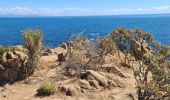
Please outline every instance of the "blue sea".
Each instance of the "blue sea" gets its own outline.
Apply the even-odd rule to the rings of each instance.
[[[80,33],[80,32],[86,35],[92,35],[92,34],[100,36],[104,36],[108,34],[113,30],[119,27],[124,27],[130,29],[140,28],[144,31],[152,33],[156,40],[168,45],[170,45],[170,15],[122,15],[124,16],[118,15],[120,16],[80,16],[60,17],[1,17],[0,20],[0,45],[8,46],[12,46],[22,44],[23,42],[21,34],[21,32],[25,30],[25,29],[34,28],[38,28],[42,30],[43,31],[44,43],[47,46],[52,47],[56,46],[60,44],[68,39],[68,33],[72,32],[76,33]]]

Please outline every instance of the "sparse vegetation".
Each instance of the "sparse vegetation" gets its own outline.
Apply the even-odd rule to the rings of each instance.
[[[4,54],[2,53],[9,51],[13,51],[15,49],[11,46],[6,47],[4,46],[0,46],[0,54]]]
[[[97,48],[97,44],[90,39],[84,36],[80,35],[71,35],[69,39],[68,43],[72,45],[68,46],[69,47],[68,51],[69,53],[68,57],[66,61],[66,74],[69,76],[76,76],[80,77],[80,74],[83,72],[87,72],[85,71],[91,67],[89,66],[91,66],[95,67],[96,65],[94,64],[100,64],[99,57],[99,49]]]
[[[54,84],[47,83],[43,84],[38,90],[37,88],[37,95],[40,96],[48,96],[54,94],[56,90],[56,86]]]
[[[22,31],[22,35],[24,40],[24,46],[27,50],[27,55],[28,57],[27,62],[23,69],[25,72],[25,76],[27,77],[31,75],[31,73],[32,75],[35,69],[36,69],[37,65],[39,62],[40,55],[42,47],[42,41],[43,37],[42,36],[42,32],[39,30],[37,29],[33,30],[29,29],[27,30],[23,32]]]
[[[133,63],[131,63],[133,67],[134,71],[134,75],[137,83],[138,93],[138,100],[148,100],[152,99],[157,100],[163,99],[165,97],[169,96],[167,89],[169,86],[167,81],[168,81],[170,76],[169,65],[169,50],[170,52],[169,46],[167,46],[159,45],[158,43],[154,42],[154,40],[150,33],[146,33],[138,29],[136,30],[127,30],[123,28],[119,28],[118,30],[112,32],[111,35],[112,38],[117,47],[117,49],[122,51],[125,55],[125,61],[124,61],[126,64],[126,61],[128,53],[129,53],[135,57],[137,62],[138,62],[139,66],[133,66]],[[162,91],[165,94],[161,94]]]
[[[150,33],[141,31],[140,29],[131,30],[127,30],[124,28],[120,28],[116,30],[115,30],[109,35],[105,37],[101,38],[95,43],[90,41],[88,38],[80,37],[75,38],[75,41],[73,42],[75,47],[74,48],[78,50],[84,51],[87,58],[90,60],[83,64],[80,60],[78,66],[85,69],[89,68],[88,64],[91,63],[95,63],[94,61],[98,61],[98,57],[101,58],[105,57],[108,54],[112,54],[116,51],[120,51],[124,53],[125,57],[124,63],[128,65],[132,66],[132,67],[134,71],[134,75],[137,83],[138,93],[138,100],[147,100],[152,98],[157,99],[163,99],[163,97],[165,97],[169,96],[169,87],[170,87],[168,82],[170,75],[170,48],[169,46],[159,45],[156,41],[155,43],[154,39]],[[136,60],[137,63],[138,61],[138,66],[133,66],[133,61],[131,64],[129,57],[127,55],[134,56]],[[72,64],[74,65],[68,64],[72,66],[76,65],[77,64]],[[165,94],[161,94],[162,91]],[[72,62],[76,61],[75,59],[74,61],[70,61]],[[84,65],[86,67],[81,67]],[[78,59],[77,56],[76,59]],[[76,70],[79,71],[81,70]]]
[[[105,64],[103,59],[108,55],[112,55],[121,53],[124,59],[118,64],[122,65],[127,66],[133,70],[134,77],[136,81],[136,86],[137,90],[138,100],[164,100],[165,97],[170,97],[170,46],[163,45],[159,43],[154,41],[154,39],[150,33],[142,31],[138,29],[132,30],[128,30],[124,28],[120,28],[113,31],[107,36],[97,39],[97,41],[94,41],[93,40],[81,35],[73,36],[69,36],[69,41],[65,45],[65,49],[68,53],[60,53],[63,58],[57,61],[61,61],[64,67],[60,69],[63,71],[63,68],[66,76],[77,77],[79,78],[83,76],[87,78],[92,78],[91,82],[94,77],[86,76],[87,70],[92,70],[100,76],[104,78],[101,79],[106,79],[106,87],[107,85],[107,76],[102,75],[96,71],[99,64],[101,71],[104,72],[101,66]],[[9,51],[13,51],[13,47],[6,47],[0,46],[0,51],[2,62],[0,71],[3,72],[3,76],[8,74],[4,66],[12,66],[11,68],[19,72],[18,76],[26,76],[23,78],[26,78],[33,74],[38,65],[41,54],[42,44],[42,32],[36,29],[34,30],[27,30],[22,33],[24,41],[24,46],[26,50],[26,57],[22,59],[19,55],[17,59],[12,60],[7,58],[4,54]],[[37,96],[46,96],[54,94],[56,90],[55,84],[45,83],[37,90]],[[109,72],[112,73],[111,69],[118,72],[117,67],[111,65],[102,66]],[[9,61],[14,61],[13,65],[11,65]],[[131,57],[133,57],[134,61],[131,61]],[[116,81],[114,86],[117,86]],[[64,49],[60,49],[64,51]],[[53,54],[51,50],[51,54]],[[16,68],[12,67],[15,66]]]

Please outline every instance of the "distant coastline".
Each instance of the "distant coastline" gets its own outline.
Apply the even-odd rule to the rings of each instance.
[[[23,15],[25,16],[18,15],[20,16],[16,15],[17,16],[13,15],[0,15],[0,18],[53,18],[68,17],[170,17],[170,13],[164,13],[162,14],[124,14],[110,15],[75,15],[71,16],[73,15],[67,16],[59,16],[61,15],[57,16],[47,16],[33,15]]]

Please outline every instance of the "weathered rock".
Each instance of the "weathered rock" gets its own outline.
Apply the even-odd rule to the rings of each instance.
[[[113,80],[114,85],[116,83],[115,87],[117,84],[117,87],[125,88],[126,86],[126,85],[124,81],[125,80],[120,79],[122,78],[117,78],[119,77],[113,74],[111,74],[100,72],[100,74],[101,74],[109,79],[108,81],[110,81],[108,82],[110,86],[110,83],[112,83]]]
[[[0,66],[0,70],[3,70],[4,68],[1,64]]]
[[[72,87],[69,87],[67,92],[66,93],[67,96],[76,96],[78,93],[76,89]]]
[[[96,80],[98,81],[100,85],[107,86],[108,86],[108,82],[107,78],[100,74],[92,70],[87,70],[87,74],[92,75],[95,79]]]
[[[81,88],[86,89],[90,89],[90,85],[88,81],[84,80],[80,80],[79,83],[78,83]]]
[[[7,62],[7,57],[6,59],[7,54],[6,51],[5,54],[4,52],[0,58],[0,62],[3,63]]]
[[[12,59],[16,57],[14,55],[13,52],[7,52],[6,57],[8,59]]]
[[[91,86],[92,86],[98,89],[99,89],[100,85],[99,87],[99,82],[95,80],[90,80],[88,81],[90,85]]]
[[[64,86],[62,86],[59,88],[61,92],[66,94],[66,93],[68,90],[68,88]]]
[[[18,62],[20,61],[16,58],[12,59],[9,59],[5,64],[6,67],[9,68],[13,68],[18,69],[21,63],[22,62]]]
[[[91,75],[87,75],[87,80],[95,80],[95,78]]]
[[[76,73],[75,69],[71,68],[68,68],[67,71],[67,75],[70,76],[75,76],[76,74]]]
[[[109,86],[114,87],[118,87],[116,83],[117,82],[115,82],[111,80],[108,81]]]
[[[110,73],[113,73],[121,77],[125,77],[125,75],[117,68],[113,65],[111,64],[105,64],[103,65],[102,66],[102,71]]]
[[[14,51],[18,51],[23,53],[27,51],[26,50],[22,45],[16,45],[18,46],[14,46]]]
[[[1,68],[0,79],[13,82],[14,81],[17,79],[17,70],[13,68]]]
[[[14,51],[15,56],[16,55],[22,59],[26,58],[28,56],[26,54],[20,51]]]
[[[170,97],[164,97],[164,99],[162,100],[170,100]]]
[[[61,86],[60,89],[61,92],[68,96],[76,96],[80,91],[81,93],[81,90],[79,86]]]

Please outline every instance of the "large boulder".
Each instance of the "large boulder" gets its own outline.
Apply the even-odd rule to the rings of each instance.
[[[108,81],[106,77],[102,75],[95,71],[91,70],[87,70],[87,74],[90,75],[92,75],[95,79],[96,80],[98,81],[100,85],[104,86],[108,86]]]

